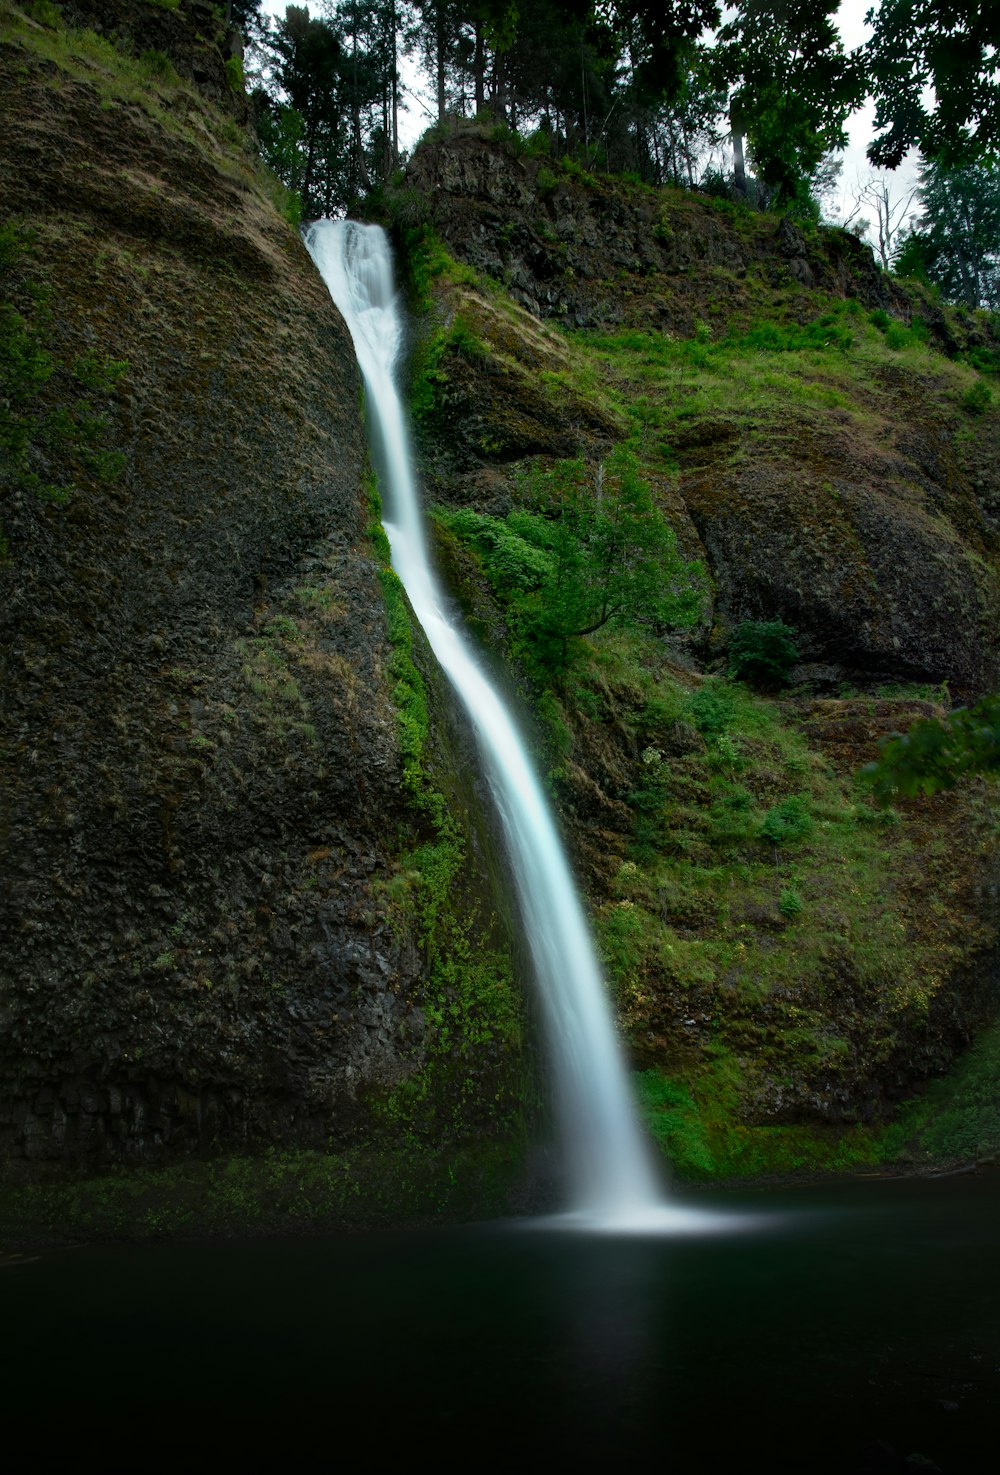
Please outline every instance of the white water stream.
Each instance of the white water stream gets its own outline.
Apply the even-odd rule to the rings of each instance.
[[[600,968],[550,810],[512,716],[479,665],[463,632],[454,625],[430,565],[405,416],[393,379],[402,339],[403,320],[394,285],[391,251],[381,227],[342,221],[321,221],[308,228],[306,244],[350,330],[366,386],[366,414],[380,472],[392,562],[436,657],[464,705],[478,739],[486,775],[502,821],[524,925],[542,999],[555,1082],[559,1126],[567,1162],[571,1199],[569,1219],[585,1227],[642,1230],[687,1227],[710,1217],[667,1206],[645,1141],[637,1125]]]

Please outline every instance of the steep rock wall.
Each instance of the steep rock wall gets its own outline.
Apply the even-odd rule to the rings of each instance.
[[[424,1004],[428,974],[412,911],[384,899],[402,853],[433,832],[404,783],[397,727],[398,662],[383,602],[354,357],[348,334],[297,235],[276,212],[225,93],[223,58],[199,29],[214,9],[193,3],[172,14],[150,6],[67,6],[73,20],[100,19],[104,36],[7,14],[1,65],[0,192],[19,244],[7,282],[60,370],[40,393],[40,414],[58,410],[73,365],[87,355],[127,362],[124,374],[91,394],[91,409],[107,418],[104,448],[123,457],[123,471],[102,481],[82,454],[70,468],[73,490],[53,501],[30,478],[66,480],[66,450],[38,437],[24,466],[4,465],[0,578],[0,806],[2,973],[0,988],[0,1155],[33,1164],[160,1157],[268,1141],[337,1145],[373,1134],[372,1101],[413,1076],[432,1045]],[[457,840],[468,856],[455,896],[477,900],[477,941],[507,947],[469,786],[448,790]],[[517,1050],[499,1037],[474,1066],[481,1089],[449,1116],[452,1133],[479,1129],[517,1089]],[[447,704],[417,646],[433,699],[424,761],[434,783],[471,766],[455,757]],[[31,307],[36,287],[49,293],[43,314]]]

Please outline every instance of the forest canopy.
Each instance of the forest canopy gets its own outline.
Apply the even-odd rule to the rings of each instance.
[[[1000,11],[961,0],[883,0],[868,13],[873,35],[864,46],[845,49],[836,22],[839,0],[744,0],[726,7],[704,0],[399,0],[329,0],[290,6],[276,19],[264,15],[261,0],[231,0],[231,19],[243,31],[261,149],[277,174],[300,196],[305,217],[337,213],[394,174],[401,162],[400,113],[415,108],[431,124],[481,115],[587,167],[628,174],[645,183],[708,188],[761,205],[810,209],[844,142],[847,119],[870,97],[877,105],[871,163],[893,169],[918,148],[927,164],[946,169],[996,165],[1000,154]],[[417,68],[424,82],[418,96],[403,80]]]

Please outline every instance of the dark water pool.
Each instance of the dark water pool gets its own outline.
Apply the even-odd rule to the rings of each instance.
[[[500,1225],[352,1238],[64,1251],[0,1270],[0,1467],[6,1470],[286,1470],[599,1468],[678,1472],[751,1471],[856,1472],[928,1469],[905,1459],[918,1454],[949,1475],[993,1475],[1000,1470],[1000,1174],[983,1173],[934,1181],[885,1181],[747,1195],[703,1194],[690,1201],[725,1216],[749,1215],[732,1232],[616,1237]]]

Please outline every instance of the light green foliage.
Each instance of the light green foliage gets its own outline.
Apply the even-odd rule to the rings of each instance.
[[[140,67],[152,78],[156,78],[171,83],[177,83],[179,79],[175,69],[169,57],[163,52],[156,50],[148,50],[143,52],[139,59]]]
[[[875,1135],[867,1128],[821,1129],[803,1126],[747,1127],[738,1120],[739,1070],[724,1050],[713,1051],[709,1069],[695,1090],[653,1068],[638,1073],[633,1077],[640,1109],[649,1133],[660,1144],[678,1175],[687,1180],[751,1176],[763,1173],[787,1173],[843,1170],[878,1161],[881,1155]]]
[[[476,549],[488,580],[507,612],[517,653],[535,674],[564,672],[578,652],[579,642],[610,623],[637,620],[654,628],[691,626],[701,613],[705,582],[700,566],[681,559],[674,533],[653,501],[648,483],[639,474],[635,456],[620,447],[596,471],[577,460],[536,469],[525,488],[527,505],[513,509],[503,520],[466,509],[435,509],[439,522]]]
[[[686,1179],[711,1175],[714,1167],[712,1156],[695,1104],[688,1089],[653,1068],[635,1074],[634,1079],[639,1107],[651,1135],[661,1146],[671,1162]]]
[[[650,1031],[676,1037],[682,1017],[703,1015],[710,1028],[694,1055],[672,1074],[672,1089],[687,1093],[695,1107],[674,1096],[659,1132],[681,1172],[697,1176],[706,1172],[703,1149],[707,1143],[713,1175],[841,1166],[875,1159],[880,1151],[871,1132],[755,1126],[745,1120],[745,1101],[755,1082],[774,1078],[827,1083],[856,1068],[854,1051],[825,992],[846,975],[876,1026],[865,1048],[877,1054],[923,1017],[948,968],[952,941],[914,926],[909,897],[914,877],[926,887],[917,909],[947,918],[947,902],[927,874],[926,839],[912,840],[904,820],[887,825],[809,745],[776,704],[731,681],[710,678],[688,688],[673,675],[650,676],[641,634],[605,635],[576,677],[596,694],[614,692],[619,723],[625,694],[641,762],[641,782],[626,797],[633,825],[633,843],[618,871],[611,897],[596,910],[596,931],[625,1031],[641,1053]],[[681,742],[682,757],[664,751]]]
[[[809,813],[807,800],[798,795],[792,795],[767,811],[760,829],[761,838],[769,841],[776,845],[794,845],[806,839],[812,832],[813,822]]]
[[[880,802],[887,803],[898,795],[909,797],[953,788],[961,779],[974,774],[993,774],[1000,770],[1000,695],[989,695],[972,707],[956,709],[944,719],[926,718],[915,722],[905,734],[891,738],[881,745],[878,759],[863,770],[862,776]]]
[[[50,0],[32,0],[25,8],[26,14],[40,25],[51,28],[57,27],[62,21],[61,7]]]
[[[947,361],[929,345],[926,328],[918,319],[907,329],[887,316],[869,318],[855,301],[829,303],[810,323],[772,317],[682,339],[635,329],[577,334],[572,340],[583,352],[573,367],[575,387],[625,414],[634,426],[633,443],[645,468],[676,466],[672,443],[677,426],[684,431],[691,422],[706,421],[729,442],[731,459],[738,460],[763,439],[786,433],[790,412],[797,417],[834,409],[844,412],[859,434],[870,436],[876,414],[890,418],[895,413],[882,372],[886,363],[902,358],[915,373],[927,373],[934,403],[947,412],[952,395],[961,395],[980,380],[968,367]]]
[[[798,890],[793,887],[787,887],[781,891],[779,901],[779,909],[785,917],[791,920],[801,915],[803,908],[802,898]]]
[[[986,383],[980,381],[968,388],[963,395],[961,401],[963,410],[970,415],[977,416],[985,414],[990,408],[992,404],[992,391]]]
[[[240,96],[245,90],[245,79],[243,63],[238,56],[230,56],[226,62],[226,75],[228,84],[233,91]]]
[[[908,327],[894,319],[883,309],[877,309],[869,313],[868,322],[881,332],[886,346],[892,350],[897,351],[928,342],[929,332],[924,318],[916,317]]]
[[[544,199],[555,191],[559,182],[558,177],[550,168],[543,166],[537,173],[535,181],[535,188],[540,198]]]
[[[413,420],[419,423],[432,415],[437,405],[442,387],[447,383],[448,376],[444,361],[447,354],[451,353],[470,361],[480,361],[486,357],[486,348],[460,313],[456,313],[447,328],[440,328],[429,334],[418,343],[411,357],[409,407]]]
[[[179,77],[168,57],[151,51],[139,59],[93,31],[66,26],[57,8],[39,0],[46,12],[45,29],[30,25],[15,11],[8,22],[5,39],[27,56],[40,59],[60,76],[94,89],[103,108],[134,107],[155,123],[167,139],[173,139],[205,158],[211,168],[243,188],[250,188],[270,198],[277,210],[297,226],[300,208],[297,199],[262,162],[247,130],[236,125],[233,119],[202,95],[197,86]],[[176,9],[181,0],[160,0],[161,8]],[[221,26],[223,11],[216,10],[216,17]]]

